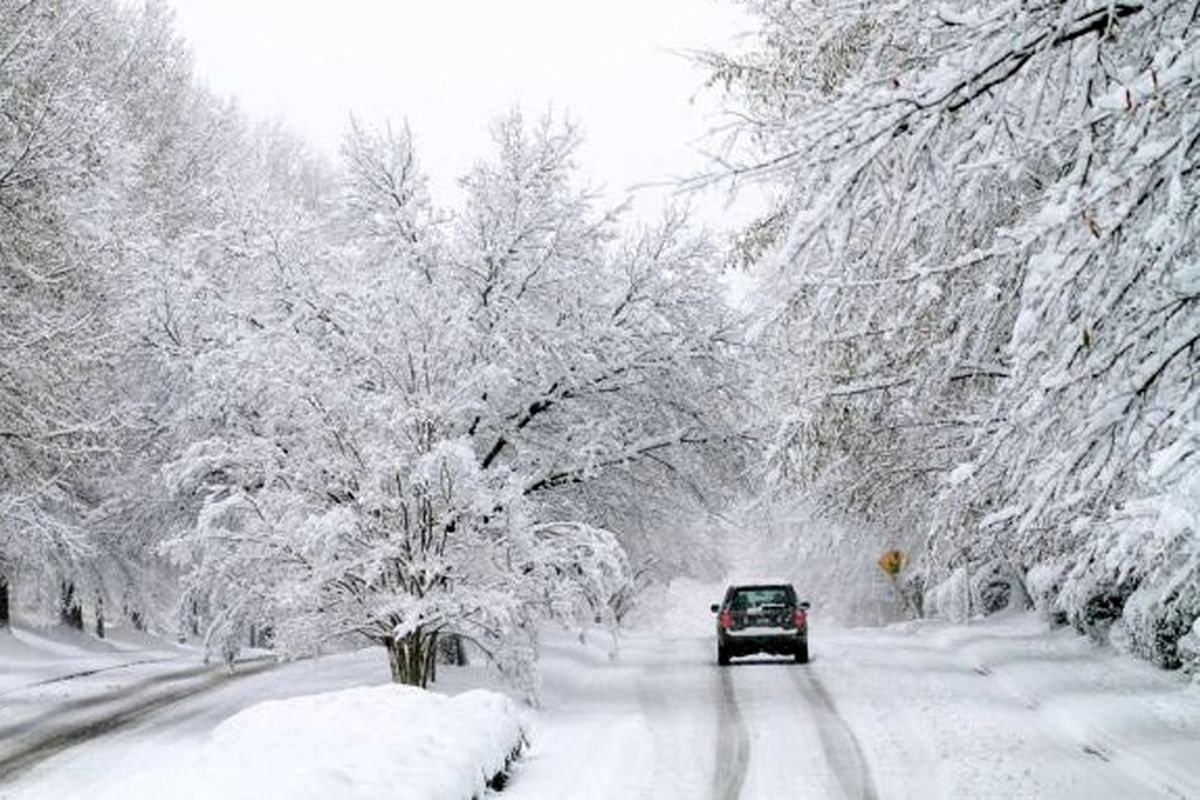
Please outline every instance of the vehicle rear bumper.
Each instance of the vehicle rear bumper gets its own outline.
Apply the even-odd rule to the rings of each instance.
[[[807,643],[807,631],[781,631],[777,633],[762,633],[758,632],[747,634],[735,632],[721,632],[718,637],[718,642],[721,648],[731,655],[758,653],[793,654],[799,646]]]

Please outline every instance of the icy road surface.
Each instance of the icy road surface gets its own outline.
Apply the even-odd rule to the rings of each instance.
[[[626,635],[614,660],[606,633],[546,635],[543,645],[543,705],[532,717],[532,745],[499,800],[568,800],[844,798],[1200,798],[1200,684],[1158,670],[1024,615],[963,626],[932,623],[891,628],[836,629],[814,615],[810,665],[769,658],[739,660],[727,668],[716,666],[710,616],[701,613],[693,631],[645,631]],[[65,680],[50,685],[76,718],[28,708],[10,724],[31,736],[30,721],[62,726],[86,721],[86,709],[96,709],[101,719],[134,700],[154,707],[96,728],[95,736],[21,760],[20,768],[0,781],[0,799],[29,800],[98,796],[147,771],[162,777],[163,798],[197,797],[170,779],[221,720],[262,700],[387,681],[383,656],[370,651],[247,671],[223,680],[204,670],[177,680],[178,663],[138,665],[155,673],[121,678],[130,684],[109,702],[93,695],[96,685]],[[455,692],[495,680],[486,670],[446,670],[440,690]],[[193,684],[202,691],[159,704],[157,693]],[[111,670],[94,677],[115,680],[127,670]],[[0,750],[21,744],[16,736],[0,742]]]

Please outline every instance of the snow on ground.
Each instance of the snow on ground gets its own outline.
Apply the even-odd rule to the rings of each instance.
[[[848,629],[814,633],[816,655],[810,673],[859,742],[880,797],[977,797],[1058,798],[1200,797],[1200,687],[1135,660],[1093,646],[1067,630],[1052,631],[1033,615],[1024,614],[963,625],[928,623],[880,629]]]
[[[124,698],[135,693],[172,690],[174,682],[194,679],[206,670],[198,651],[158,641],[140,634],[121,634],[102,640],[67,628],[50,628],[36,632],[18,628],[0,630],[0,761],[0,779],[23,762],[23,756],[43,742],[81,722],[91,722],[111,714]]]
[[[634,634],[624,641],[617,659],[610,659],[604,633],[594,632],[584,642],[565,634],[546,635],[542,655],[543,692],[541,709],[532,726],[530,752],[514,769],[512,785],[503,793],[506,798],[535,800],[644,797],[649,787],[657,787],[661,796],[705,798],[709,782],[707,773],[717,741],[716,719],[707,704],[718,678],[695,637],[673,639]]]
[[[193,757],[182,764],[152,765],[93,794],[100,800],[167,800],[171,798],[218,798],[232,800],[277,797],[313,800],[341,797],[388,800],[403,796],[431,800],[461,800],[485,794],[490,779],[503,772],[523,742],[524,735],[515,705],[506,695],[479,689],[452,697],[411,687],[387,685],[345,690],[260,703],[219,724]]]
[[[332,691],[390,684],[386,657],[381,647],[369,649],[280,664],[261,661],[239,664],[232,673],[222,665],[203,666],[197,653],[186,660],[112,671],[24,690],[16,695],[0,696],[0,714],[10,715],[18,708],[29,728],[19,728],[16,735],[0,735],[0,800],[60,800],[116,790],[132,777],[151,769],[158,775],[184,774],[222,721],[265,701],[313,695]],[[455,668],[440,668],[439,691],[457,693],[498,683],[496,677],[480,667]],[[152,668],[162,671],[150,676],[136,671]],[[35,749],[27,759],[18,757],[32,745]],[[257,755],[246,751],[243,757],[252,763]],[[12,765],[12,774],[6,774],[5,763]],[[21,703],[13,703],[14,696],[24,696]],[[102,676],[107,686],[94,683]],[[83,729],[79,738],[71,733]]]
[[[1090,643],[1066,630],[1053,630],[1033,615],[1006,616],[961,626],[931,622],[880,628],[836,628],[813,615],[809,666],[772,658],[746,658],[725,669],[716,666],[712,616],[708,608],[723,589],[685,580],[652,597],[663,615],[643,630],[625,635],[618,659],[610,662],[598,641],[559,636],[546,639],[543,666],[544,706],[533,727],[532,748],[517,770],[506,796],[520,800],[556,798],[735,798],[770,800],[777,797],[978,798],[1113,798],[1200,797],[1200,685]]]
[[[743,658],[727,668],[717,667],[710,607],[724,587],[682,580],[649,596],[639,627],[615,641],[604,631],[546,633],[542,643],[542,705],[524,712],[530,745],[501,796],[515,800],[636,800],[640,798],[936,798],[1113,798],[1200,797],[1200,684],[1090,643],[1027,614],[995,617],[965,625],[925,621],[882,628],[836,628],[818,611],[810,616],[812,662],[804,666],[776,658]],[[0,786],[4,800],[58,800],[79,795],[129,797],[129,781],[140,773],[186,776],[235,756],[280,781],[257,793],[266,797],[303,797],[288,784],[298,764],[320,768],[323,781],[342,774],[346,782],[324,796],[370,797],[373,759],[413,747],[403,732],[385,732],[369,719],[372,692],[397,692],[389,687],[350,693],[355,709],[333,716],[319,693],[388,683],[384,655],[369,650],[255,670],[163,708],[136,723],[60,753]],[[443,670],[439,690],[452,694],[499,683],[490,669],[477,667]],[[324,729],[361,714],[364,744],[355,744],[353,729],[324,746]],[[432,748],[426,761],[446,765],[450,748]],[[392,797],[433,797],[400,786]],[[494,714],[511,736],[508,712],[496,709]],[[304,698],[287,705],[257,705],[284,697]],[[400,758],[380,770],[401,769]],[[195,797],[228,796],[210,791]]]
[[[198,657],[197,650],[165,642],[135,631],[115,629],[104,640],[66,628],[51,628],[35,631],[18,628],[2,628],[0,632],[0,662],[5,666],[0,675],[0,697],[34,684],[45,684],[71,676],[125,668],[131,665],[159,661],[177,660],[189,656]]]

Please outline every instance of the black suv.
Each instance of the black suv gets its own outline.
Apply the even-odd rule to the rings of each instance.
[[[799,664],[808,662],[807,617],[808,602],[798,602],[794,587],[787,584],[732,585],[727,589],[723,602],[711,605],[711,611],[717,614],[718,663],[727,666],[731,658],[757,653],[792,655]]]

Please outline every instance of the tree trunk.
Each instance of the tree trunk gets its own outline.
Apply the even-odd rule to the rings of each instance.
[[[95,632],[97,637],[102,639],[105,638],[105,625],[103,607],[103,597],[97,592],[96,599]]]
[[[270,649],[272,645],[273,627],[269,624],[254,624],[252,623],[249,628],[249,646],[253,648],[266,649]]]
[[[10,620],[10,591],[8,579],[5,575],[0,574],[0,629],[9,627],[11,623]]]
[[[60,611],[60,620],[62,624],[80,631],[84,629],[82,606],[79,601],[73,582],[64,580],[61,584]]]
[[[435,632],[429,639],[426,645],[426,677],[429,684],[437,681],[437,668],[438,636]]]
[[[452,634],[439,635],[437,646],[438,659],[440,663],[457,666],[466,666],[468,662],[466,650],[461,635]]]
[[[426,688],[433,677],[432,670],[436,636],[429,635],[420,628],[398,639],[394,638],[384,639],[384,645],[387,650],[392,679],[396,683]]]

